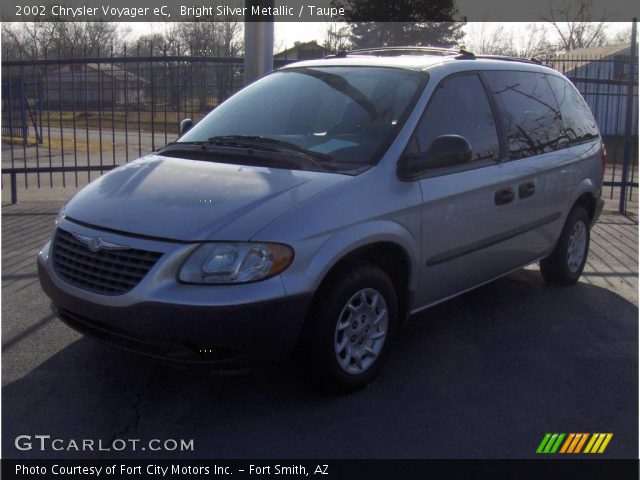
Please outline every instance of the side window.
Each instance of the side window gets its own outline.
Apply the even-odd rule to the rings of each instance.
[[[485,73],[490,88],[497,101],[507,138],[509,157],[515,159],[527,157],[553,151],[562,148],[563,126],[560,111],[553,93],[545,75],[532,72],[502,71],[491,71]]]
[[[472,152],[472,161],[477,161],[489,159],[498,160],[500,151],[496,127],[492,111],[483,86],[477,74],[465,74],[446,78],[437,86],[412,138],[409,144],[409,151],[418,152],[426,152],[436,138],[442,135],[459,135],[467,139],[471,146]]]
[[[547,75],[547,78],[553,90],[562,115],[563,127],[563,143],[567,146],[571,146],[586,141],[594,139],[598,137],[598,131],[596,123],[587,105],[578,92],[566,79],[552,75]]]

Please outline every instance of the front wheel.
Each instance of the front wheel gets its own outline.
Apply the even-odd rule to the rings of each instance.
[[[551,255],[540,262],[540,271],[546,283],[556,285],[572,285],[576,283],[582,274],[586,263],[589,249],[591,220],[586,210],[582,206],[577,206],[569,213],[557,244]]]
[[[307,332],[299,349],[299,353],[313,372],[314,378],[324,388],[335,391],[350,391],[368,385],[379,372],[386,358],[398,324],[398,310],[396,293],[388,276],[378,266],[363,264],[341,270],[332,276],[317,293],[308,319]]]

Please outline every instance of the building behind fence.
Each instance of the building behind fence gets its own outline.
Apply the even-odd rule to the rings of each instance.
[[[144,105],[146,97],[145,92],[149,81],[139,77],[122,66],[111,63],[63,63],[47,69],[42,82],[42,102],[51,107],[61,106],[67,110],[75,105],[75,110],[80,110],[86,105],[93,109],[101,105],[108,106],[114,105],[121,106],[127,104]]]
[[[603,135],[608,136],[619,136],[624,135],[626,109],[627,85],[630,80],[630,45],[613,45],[602,47],[575,50],[551,60],[547,61],[547,65],[561,72],[571,79],[583,96],[594,115]],[[633,111],[638,112],[638,70],[634,69]],[[636,113],[633,117],[632,131],[638,132],[638,117]]]
[[[6,61],[2,63],[2,103],[3,183],[9,174],[15,191],[19,179],[21,188],[79,185],[107,170],[163,146],[177,137],[179,120],[189,117],[197,121],[243,86],[243,58],[196,57],[160,55],[142,56],[139,50],[116,57],[42,59],[35,61]],[[638,77],[628,45],[617,45],[590,51],[576,51],[545,61],[547,65],[567,75],[586,99],[599,125],[609,152],[610,165],[605,178],[610,199],[619,192],[626,201],[637,187]],[[632,96],[632,139],[624,138],[628,94]],[[292,59],[273,59],[276,67],[292,62]],[[629,158],[626,171],[622,168],[625,152]]]

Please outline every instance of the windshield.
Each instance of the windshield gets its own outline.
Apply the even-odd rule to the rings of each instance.
[[[280,148],[288,146],[299,153],[307,153],[319,162],[332,163],[335,170],[352,170],[358,166],[375,164],[403,122],[414,98],[427,79],[426,74],[402,69],[367,67],[315,67],[289,69],[273,73],[255,82],[220,105],[178,140],[178,143],[209,142],[214,145],[241,146],[243,140],[257,148],[270,144]]]

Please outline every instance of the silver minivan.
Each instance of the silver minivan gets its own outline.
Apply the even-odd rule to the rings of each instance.
[[[595,121],[580,94],[564,76],[533,61],[427,48],[388,48],[344,53],[328,58],[290,64],[245,87],[192,127],[184,120],[178,141],[106,174],[77,193],[59,213],[53,238],[38,254],[39,279],[58,317],[76,330],[105,343],[173,364],[203,366],[221,371],[239,371],[263,361],[296,356],[312,378],[331,389],[348,390],[364,386],[379,373],[400,326],[411,315],[537,261],[546,282],[561,285],[575,284],[581,275],[588,255],[590,230],[602,210],[601,190],[606,154]]]

